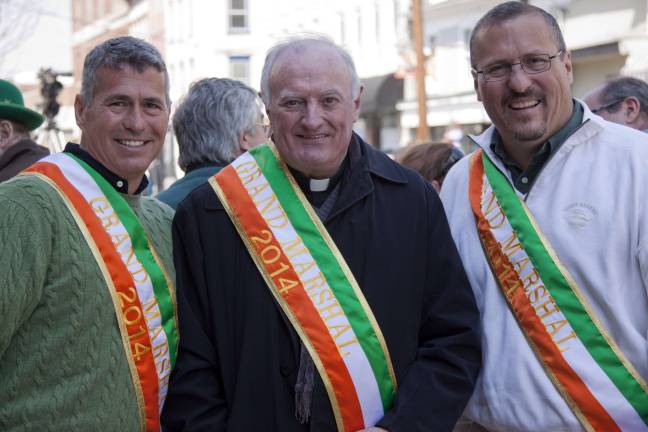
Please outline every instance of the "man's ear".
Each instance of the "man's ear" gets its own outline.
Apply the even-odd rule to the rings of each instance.
[[[80,129],[83,129],[84,123],[84,117],[85,111],[87,107],[83,98],[80,94],[76,94],[74,102],[74,106],[75,116],[76,122]]]
[[[621,108],[626,125],[631,125],[637,122],[640,116],[641,112],[641,108],[639,100],[633,96],[629,96],[624,99],[622,103]]]
[[[563,63],[565,68],[565,70],[568,76],[570,85],[573,84],[573,66],[571,60],[571,52],[567,50],[565,50]]]
[[[12,123],[10,121],[2,119],[4,120],[0,120],[0,150],[3,150],[9,147],[12,141],[13,132],[14,132]]]
[[[361,103],[361,98],[364,90],[364,86],[360,85],[359,91],[357,97],[353,100],[354,108],[354,122],[358,120],[359,118]]]
[[[251,135],[243,131],[240,133],[238,138],[239,146],[241,153],[243,153],[251,149],[252,145],[249,139]]]
[[[480,92],[478,78],[479,78],[478,74],[472,73],[473,77],[473,83],[475,92],[477,96],[478,101],[480,101],[481,103],[482,100]]]

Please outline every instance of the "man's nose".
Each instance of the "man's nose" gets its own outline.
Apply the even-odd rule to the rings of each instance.
[[[306,128],[311,129],[316,129],[322,124],[323,120],[323,112],[319,104],[315,103],[308,103],[302,118],[302,123]]]
[[[508,78],[508,85],[510,89],[518,93],[524,93],[532,85],[532,81],[527,73],[523,69],[520,63],[511,65],[511,69],[510,74]]]
[[[142,109],[142,108],[138,106],[134,106],[128,113],[123,122],[125,128],[130,131],[135,132],[140,132],[144,129],[145,125],[145,114]]]

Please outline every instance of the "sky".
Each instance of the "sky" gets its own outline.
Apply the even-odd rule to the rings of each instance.
[[[0,77],[19,80],[23,77],[33,76],[42,67],[50,67],[60,72],[71,72],[71,13],[70,0],[0,0],[0,10],[3,16],[0,22],[0,28],[8,25],[6,17],[10,15],[13,19],[9,25],[14,26],[18,29],[19,40],[9,37],[11,42],[0,60]]]

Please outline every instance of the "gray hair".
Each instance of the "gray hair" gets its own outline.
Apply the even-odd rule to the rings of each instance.
[[[516,1],[510,1],[498,5],[487,12],[477,23],[471,34],[469,45],[471,66],[476,69],[476,56],[475,37],[480,30],[506,22],[525,15],[536,15],[542,17],[550,29],[555,43],[559,51],[563,51],[561,57],[565,54],[566,46],[563,35],[557,22],[553,16],[544,10],[532,5]]]
[[[240,147],[239,138],[240,133],[252,132],[256,126],[261,111],[256,91],[239,81],[222,78],[206,78],[193,83],[188,92],[176,109],[172,122],[179,148],[179,166],[185,171],[191,166],[207,163],[227,164],[235,158]]]
[[[343,48],[336,44],[329,38],[323,35],[301,35],[290,38],[275,45],[267,52],[262,72],[261,81],[261,97],[266,107],[270,107],[271,99],[269,79],[276,62],[281,54],[290,49],[305,47],[309,45],[321,44],[331,48],[339,55],[346,67],[351,81],[351,92],[353,99],[356,99],[360,91],[360,80],[353,60],[349,53]]]
[[[164,74],[165,80],[165,94],[168,110],[171,105],[169,93],[169,78],[166,65],[159,52],[153,45],[141,39],[127,36],[110,39],[93,48],[87,55],[84,61],[81,91],[81,96],[86,104],[91,104],[97,81],[97,71],[103,67],[119,70],[124,66],[129,66],[141,74],[147,67],[153,67]]]
[[[601,101],[602,105],[610,104],[615,101],[621,101],[628,97],[633,96],[639,100],[640,104],[640,111],[644,113],[648,114],[648,83],[639,79],[631,77],[619,77],[606,82],[601,92]],[[614,113],[620,109],[621,104],[608,107],[607,111]]]

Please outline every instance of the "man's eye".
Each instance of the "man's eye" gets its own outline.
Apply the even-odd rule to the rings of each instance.
[[[544,57],[530,57],[525,60],[525,63],[530,64],[544,64],[546,61]]]
[[[282,105],[287,108],[295,108],[299,106],[300,104],[301,103],[297,100],[285,100]]]
[[[323,99],[323,104],[326,106],[330,106],[334,105],[337,101],[337,98],[333,97],[327,97]]]
[[[114,101],[110,103],[110,106],[119,107],[124,107],[126,106],[126,102],[122,101]]]
[[[508,69],[508,65],[499,64],[498,65],[494,65],[486,68],[484,71],[485,71],[487,75],[491,75],[496,76],[501,75],[506,73]]]

